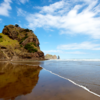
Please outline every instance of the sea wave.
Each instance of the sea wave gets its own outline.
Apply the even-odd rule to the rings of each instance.
[[[49,59],[51,60],[47,60],[50,61],[100,61],[100,59]]]
[[[53,74],[59,77],[69,81],[70,82],[77,86],[82,88],[92,94],[96,96],[100,97],[100,95],[90,90],[86,87],[76,83],[73,81],[69,79],[64,77],[52,72],[53,71],[48,70],[44,68],[43,69],[51,73],[52,74]],[[42,67],[42,66],[41,65],[41,67]]]

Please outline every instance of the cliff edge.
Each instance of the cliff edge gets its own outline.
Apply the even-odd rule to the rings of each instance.
[[[44,59],[44,54],[40,49],[39,44],[40,44],[38,39],[37,37],[32,30],[22,28],[17,25],[13,26],[15,25],[7,25],[9,26],[5,26],[2,32],[1,34],[0,32],[0,60],[15,60],[30,59],[34,60],[39,59],[39,60],[42,59],[40,60]]]

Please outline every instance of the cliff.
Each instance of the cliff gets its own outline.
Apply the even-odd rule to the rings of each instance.
[[[15,60],[30,59],[44,59],[44,54],[40,49],[39,44],[40,44],[38,39],[37,37],[32,30],[26,29],[24,29],[20,27],[17,25],[13,26],[15,25],[7,25],[9,26],[5,26],[2,32],[1,34],[0,32],[0,60]]]
[[[45,57],[45,59],[57,59],[57,56],[55,55],[46,54]]]

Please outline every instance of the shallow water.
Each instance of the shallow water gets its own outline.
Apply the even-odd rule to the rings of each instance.
[[[74,82],[84,86],[88,88],[92,91],[100,95],[100,61],[73,61],[63,60],[65,61],[61,60],[47,60],[49,61],[45,61],[40,65],[44,68],[53,72],[54,73],[55,73],[66,78],[73,80]]]
[[[60,77],[51,73],[48,71],[38,66],[39,64],[42,66],[47,67],[48,64],[52,65],[52,62],[44,61],[38,63],[36,62],[31,62],[25,63],[27,62],[13,63],[5,62],[0,63],[0,100],[47,100],[45,99],[50,100],[100,100],[100,97],[98,97],[79,87],[73,84],[67,80]],[[56,68],[55,66],[54,70]],[[54,63],[56,63],[55,61]],[[26,65],[27,64],[29,65]],[[49,66],[48,67],[49,69]]]

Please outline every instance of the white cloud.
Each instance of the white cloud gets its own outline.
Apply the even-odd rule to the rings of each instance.
[[[48,42],[44,42],[44,44],[48,44]]]
[[[1,24],[2,20],[0,17],[0,22]]]
[[[62,0],[53,4],[48,5],[50,6],[36,7],[41,10],[37,13],[32,14],[28,14],[28,16],[26,16],[26,20],[27,20],[29,24],[28,26],[31,28],[35,28],[39,27],[46,28],[56,28],[60,30],[60,33],[65,34],[83,34],[91,36],[92,38],[99,39],[100,37],[100,8],[100,4],[96,4],[98,3],[98,0],[80,0],[80,1],[84,3],[80,5],[79,0],[74,0],[75,1],[70,0],[68,1]]]
[[[23,16],[27,15],[27,12],[21,9],[22,8],[17,8],[17,16]]]
[[[53,13],[58,10],[64,7],[66,3],[64,1],[60,1],[53,4],[48,5],[50,6],[37,7],[39,10],[40,8],[40,13]]]
[[[60,50],[44,50],[44,53],[64,53]]]
[[[49,0],[49,2],[52,2],[52,0]]]
[[[78,50],[76,49],[80,50],[78,49],[91,50],[100,50],[100,44],[97,44],[89,42],[84,42],[80,43],[75,43],[63,45],[59,45],[57,48],[57,49],[62,50]]]
[[[29,0],[18,0],[23,4],[26,4],[24,3],[29,2]]]
[[[59,50],[45,50],[43,51],[45,54],[50,53],[48,54],[53,53],[66,54],[87,54],[85,52],[77,51],[70,52]]]
[[[10,5],[10,3],[13,1],[9,0],[4,0],[4,2],[0,4],[0,15],[7,16],[9,16],[9,10],[11,10],[12,9]]]
[[[87,53],[79,51],[75,51],[71,52],[65,52],[68,54],[87,54]]]

